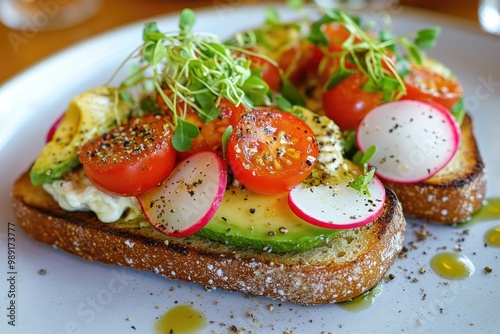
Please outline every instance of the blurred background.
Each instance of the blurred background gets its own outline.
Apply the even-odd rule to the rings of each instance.
[[[74,43],[123,24],[153,16],[179,11],[185,7],[198,8],[235,8],[243,3],[258,2],[260,0],[180,0],[176,1],[162,0],[112,0],[90,1],[87,7],[79,7],[75,5],[79,0],[47,0],[46,3],[51,5],[42,9],[51,16],[58,14],[63,8],[61,4],[73,4],[73,11],[69,18],[62,18],[58,25],[51,26],[46,20],[48,15],[37,16],[38,24],[34,24],[21,21],[21,26],[18,30],[7,27],[5,23],[0,23],[0,85],[23,70],[57,51]],[[400,5],[441,13],[460,21],[465,25],[479,28],[478,13],[478,0],[464,0],[460,1],[444,0],[401,0]],[[0,0],[0,15],[7,21],[14,19],[14,15],[6,5],[12,0]],[[15,0],[34,3],[38,0]],[[76,15],[82,15],[80,19],[72,17]],[[422,12],[423,16],[430,12]]]

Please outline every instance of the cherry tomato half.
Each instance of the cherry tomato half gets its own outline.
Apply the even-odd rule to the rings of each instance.
[[[342,80],[337,86],[325,92],[322,97],[323,108],[326,115],[334,121],[342,130],[355,129],[367,113],[374,108],[382,103],[382,92],[370,93],[361,89],[362,84],[367,80],[363,74],[355,73]]]
[[[174,167],[176,152],[171,143],[172,133],[165,120],[152,116],[141,118],[136,118],[121,126],[115,128],[97,138],[86,143],[80,151],[79,158],[88,177],[99,189],[111,194],[125,196],[136,196],[155,186],[166,178]]]
[[[247,188],[261,194],[276,194],[286,192],[304,180],[312,170],[318,154],[318,143],[312,130],[299,118],[289,113],[273,110],[254,110],[243,115],[233,131],[228,142],[227,157],[235,178]]]
[[[463,93],[463,89],[459,82],[454,79],[447,78],[431,69],[417,66],[413,66],[411,71],[406,75],[404,80],[407,92],[403,99],[412,99],[421,101],[438,103],[448,109],[452,109],[454,105],[458,102]]]

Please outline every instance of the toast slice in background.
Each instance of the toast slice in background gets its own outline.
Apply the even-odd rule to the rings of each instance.
[[[133,267],[140,270],[149,270],[167,277],[232,291],[238,291],[251,295],[261,295],[300,304],[317,304],[339,302],[355,297],[370,289],[380,281],[394,261],[404,244],[405,221],[400,204],[393,192],[388,190],[384,209],[376,221],[360,228],[343,231],[327,244],[307,251],[278,254],[239,248],[212,241],[195,235],[185,238],[170,238],[156,231],[147,224],[101,223],[92,212],[68,212],[60,208],[50,195],[39,186],[33,186],[26,172],[15,182],[12,193],[14,211],[19,225],[36,240],[65,250],[88,260]]]
[[[480,208],[485,197],[486,189],[486,169],[480,154],[473,130],[472,118],[467,113],[461,125],[462,137],[458,151],[448,165],[432,177],[422,182],[411,184],[398,184],[384,181],[384,184],[395,192],[402,204],[405,215],[414,217],[441,224],[450,224],[464,221]]]

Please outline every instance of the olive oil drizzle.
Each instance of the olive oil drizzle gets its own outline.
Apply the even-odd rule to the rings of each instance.
[[[500,247],[500,226],[496,226],[487,231],[485,235],[485,242],[487,246],[496,247]]]
[[[207,323],[205,315],[201,312],[195,309],[191,305],[185,304],[187,305],[178,305],[168,310],[165,314],[161,316],[155,324],[155,332],[158,334],[168,334],[172,333],[179,334],[192,334],[201,332],[206,327]]]
[[[500,219],[500,198],[490,198],[485,200],[482,207],[467,220],[457,226],[461,228],[467,228],[474,224],[479,222]]]
[[[356,297],[351,299],[344,302],[338,303],[337,305],[349,311],[353,312],[357,312],[368,308],[374,304],[376,298],[382,294],[383,288],[383,283],[379,282],[378,284],[368,291]]]
[[[470,276],[475,272],[475,268],[472,262],[469,258],[464,255],[456,253],[448,252],[442,252],[433,256],[430,261],[430,264],[433,271],[440,276],[448,279],[457,280],[461,280],[466,278]]]

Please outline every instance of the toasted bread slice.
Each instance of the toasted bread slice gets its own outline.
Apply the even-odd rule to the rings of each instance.
[[[24,174],[15,183],[12,194],[14,211],[20,226],[36,240],[65,250],[88,260],[133,267],[140,270],[149,270],[167,277],[252,295],[260,295],[301,304],[318,304],[344,301],[357,296],[368,290],[381,280],[403,246],[405,223],[400,204],[393,192],[388,191],[385,206],[377,220],[361,228],[343,231],[334,239],[322,246],[306,251],[296,253],[276,254],[233,247],[196,236],[184,238],[170,238],[154,230],[147,224],[133,226],[121,223],[102,223],[90,212],[68,212],[61,209],[43,189],[31,184],[28,174]]]
[[[461,126],[462,136],[458,151],[448,165],[432,177],[422,182],[411,184],[399,184],[388,182],[383,182],[396,193],[402,204],[405,215],[414,217],[442,224],[450,224],[463,221],[480,208],[485,197],[486,187],[486,170],[474,136],[472,118],[467,114]]]

